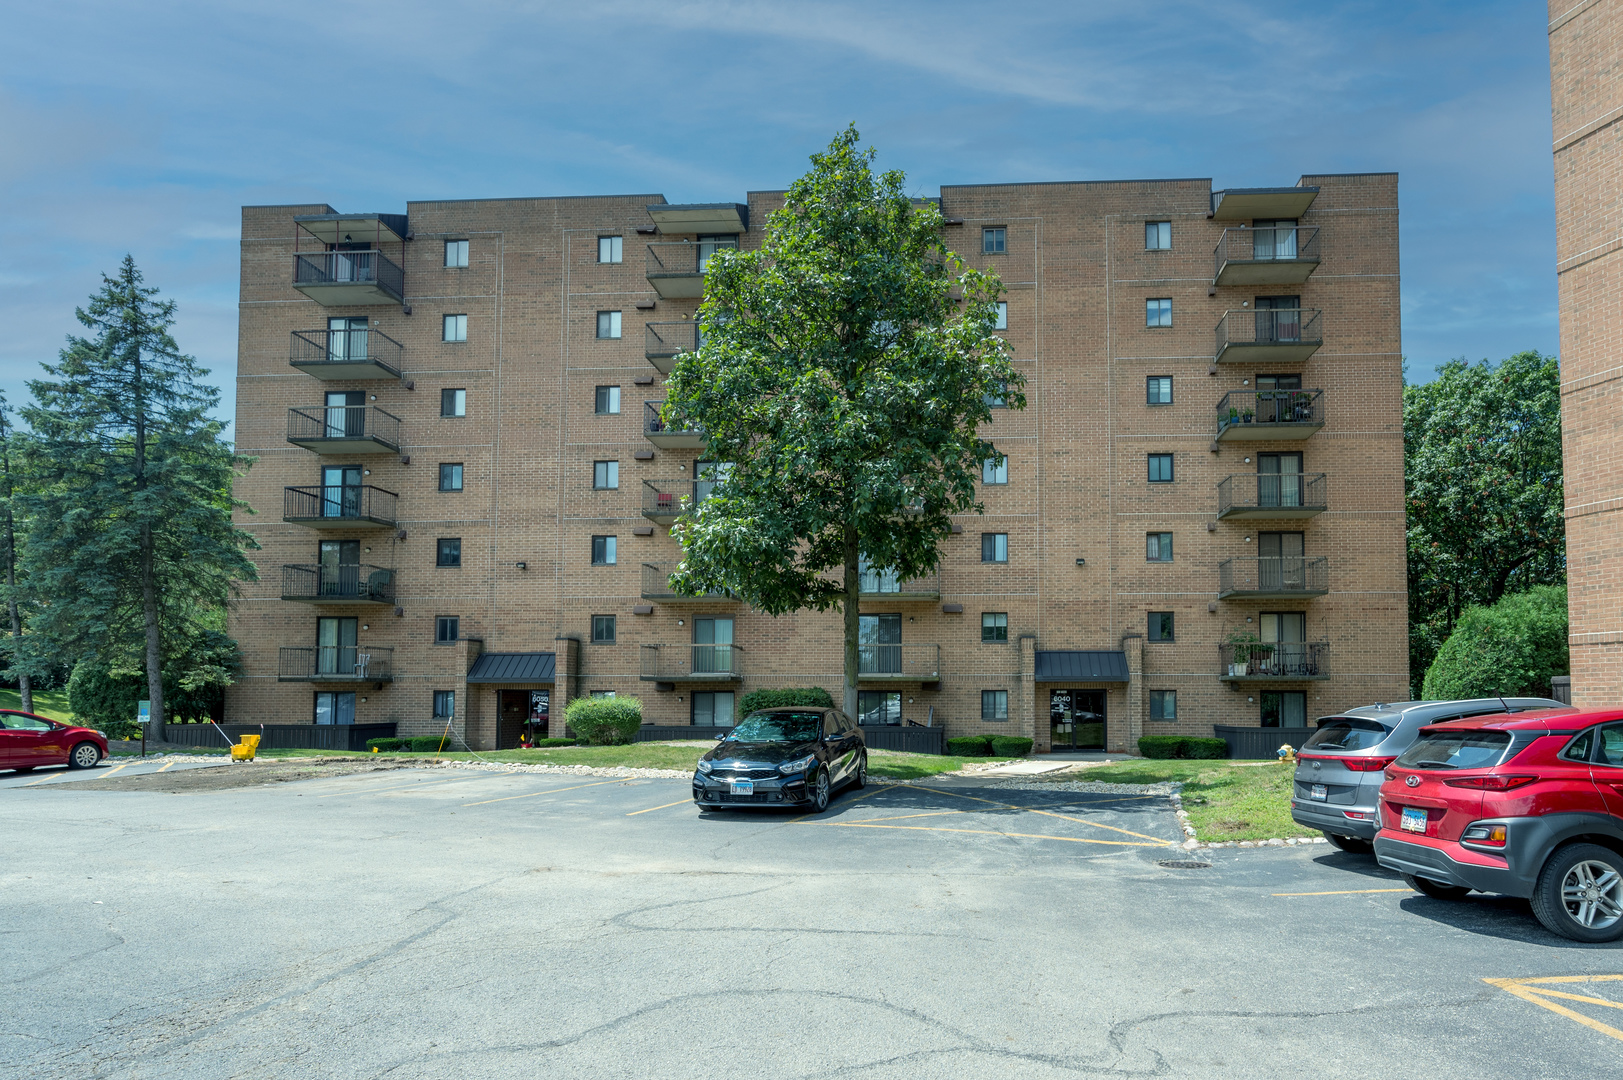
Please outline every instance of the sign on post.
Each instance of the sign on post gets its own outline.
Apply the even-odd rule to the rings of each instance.
[[[138,713],[137,720],[140,724],[144,725],[150,722],[151,704],[150,700],[140,700],[138,703]]]

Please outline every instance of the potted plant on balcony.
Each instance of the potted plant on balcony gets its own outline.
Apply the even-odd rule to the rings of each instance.
[[[1231,406],[1228,412],[1227,424],[1230,426],[1237,424],[1239,419],[1239,410]]]
[[[1248,424],[1253,423],[1254,412],[1250,409],[1246,409],[1241,412],[1242,422]]]
[[[1260,637],[1247,630],[1234,630],[1225,637],[1225,642],[1231,650],[1228,672],[1229,677],[1242,677],[1247,675],[1254,659],[1259,665],[1266,660]]]

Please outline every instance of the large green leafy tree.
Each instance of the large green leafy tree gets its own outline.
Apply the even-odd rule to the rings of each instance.
[[[219,391],[199,382],[208,372],[179,350],[170,333],[176,306],[147,285],[129,256],[77,316],[90,335],[70,336],[57,364],[43,366],[50,378],[29,383],[36,403],[20,411],[31,430],[20,444],[35,489],[25,498],[29,529],[22,549],[24,573],[40,602],[33,623],[40,636],[74,655],[92,655],[112,671],[133,655],[145,674],[155,738],[163,738],[165,633],[189,633],[193,623],[226,604],[234,580],[258,577],[244,550],[258,545],[232,523],[232,481],[250,462],[224,441],[222,424],[206,415],[218,403]]]
[[[23,601],[18,576],[17,524],[14,509],[17,492],[15,475],[12,468],[12,445],[14,430],[10,417],[11,411],[4,395],[0,395],[0,545],[3,549],[4,565],[4,586],[10,633],[7,670],[7,676],[17,679],[21,709],[33,712],[32,673],[23,645]]]
[[[1492,606],[1508,593],[1525,591],[1536,585],[1566,584],[1559,376],[1557,359],[1523,351],[1499,363],[1452,361],[1444,365],[1433,382],[1405,387],[1404,416],[1411,680],[1416,694],[1431,663],[1468,606]]]
[[[770,215],[760,251],[719,253],[708,265],[699,350],[677,358],[664,408],[666,420],[695,424],[706,433],[709,458],[726,463],[723,486],[679,521],[675,529],[686,555],[670,582],[681,593],[727,589],[767,613],[844,608],[844,708],[854,714],[857,701],[860,564],[908,578],[934,571],[954,514],[980,510],[975,487],[984,460],[998,453],[981,432],[995,400],[1023,409],[1023,383],[995,329],[1001,282],[993,275],[968,269],[942,243],[939,209],[908,197],[900,171],[877,174],[854,126],[813,157],[811,170],[791,186],[783,208]]]

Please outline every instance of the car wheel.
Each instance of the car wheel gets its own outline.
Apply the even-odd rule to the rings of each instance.
[[[853,786],[856,790],[866,788],[867,778],[868,762],[866,753],[864,752],[861,757],[856,771]]]
[[[1530,900],[1535,917],[1550,931],[1570,939],[1585,942],[1607,942],[1623,937],[1623,856],[1599,845],[1579,843],[1559,849],[1544,866]]]
[[[811,787],[811,813],[820,813],[826,810],[830,801],[831,784],[827,768],[822,766],[818,771]]]
[[[1403,879],[1409,887],[1431,898],[1442,900],[1459,900],[1467,896],[1471,890],[1466,887],[1450,885],[1422,877],[1405,874]]]
[[[78,769],[95,767],[101,761],[101,754],[99,749],[95,744],[88,742],[81,742],[74,747],[69,758],[69,767]]]
[[[1328,842],[1343,851],[1355,854],[1370,854],[1373,850],[1373,846],[1370,841],[1355,837],[1339,835],[1325,832],[1324,835]]]

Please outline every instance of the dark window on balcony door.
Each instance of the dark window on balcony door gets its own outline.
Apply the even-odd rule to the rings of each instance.
[[[1287,727],[1294,728],[1306,726],[1305,692],[1262,692],[1260,696],[1260,726],[1267,728]]]
[[[355,723],[356,692],[315,692],[314,697],[314,722],[318,725],[346,725]]]
[[[1299,296],[1270,296],[1254,298],[1256,338],[1258,343],[1293,342],[1301,341],[1301,305]]]
[[[858,691],[858,723],[862,726],[899,726],[902,721],[900,692],[887,691]]]
[[[1302,507],[1302,486],[1303,454],[1299,453],[1259,453],[1257,461],[1258,505],[1268,507]]]
[[[362,500],[362,468],[358,466],[330,466],[322,468],[321,516],[329,518],[354,518],[360,516]]]
[[[859,672],[869,674],[899,674],[902,670],[902,618],[899,614],[864,614],[859,616],[858,644],[859,656]]]

